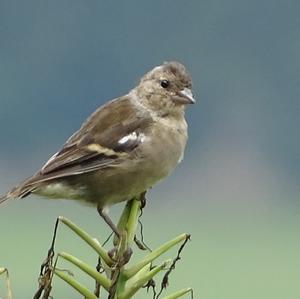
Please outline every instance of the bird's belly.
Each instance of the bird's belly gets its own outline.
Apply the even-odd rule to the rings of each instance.
[[[48,198],[58,199],[56,198],[65,199],[79,199],[84,198],[86,193],[87,193],[87,186],[83,183],[78,182],[77,184],[70,184],[65,181],[66,180],[61,179],[57,179],[52,182],[47,182],[46,184],[42,184],[33,191],[32,193],[38,195]]]
[[[51,198],[68,198],[91,203],[103,206],[110,205],[119,202],[128,200],[140,194],[168,175],[176,166],[182,157],[186,141],[186,138],[178,138],[178,132],[166,131],[160,132],[160,138],[156,138],[151,140],[146,139],[144,143],[140,145],[143,148],[137,148],[135,152],[130,159],[104,169],[83,174],[69,177],[65,180],[64,178],[58,179],[51,184],[47,183],[47,185],[43,186],[34,193]]]

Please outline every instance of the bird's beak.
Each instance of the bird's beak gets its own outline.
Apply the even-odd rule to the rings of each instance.
[[[186,88],[185,88],[178,92],[178,93],[183,99],[182,103],[185,104],[194,104],[196,102],[191,90],[192,89]]]

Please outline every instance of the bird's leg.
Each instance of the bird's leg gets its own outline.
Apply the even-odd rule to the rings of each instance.
[[[117,227],[116,226],[108,215],[102,207],[98,206],[97,205],[97,210],[99,214],[103,219],[109,226],[119,239],[120,241],[121,235],[121,234]]]

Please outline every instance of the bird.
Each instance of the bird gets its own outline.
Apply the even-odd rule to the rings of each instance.
[[[106,208],[114,204],[136,198],[143,194],[156,183],[169,175],[183,158],[188,136],[187,131],[188,127],[185,118],[185,109],[187,105],[196,103],[192,91],[192,80],[184,65],[175,61],[169,61],[157,66],[142,76],[138,84],[125,95],[112,100],[99,107],[65,143],[35,174],[13,188],[0,199],[0,203],[16,198],[25,198],[31,194],[52,199],[70,199],[96,206],[99,213],[116,234],[117,229],[106,212]]]

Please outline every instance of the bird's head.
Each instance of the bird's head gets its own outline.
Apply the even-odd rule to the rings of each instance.
[[[183,65],[177,62],[167,62],[156,67],[144,75],[135,90],[136,90],[138,97],[142,104],[153,110],[161,115],[175,114],[183,112],[186,105],[196,103],[191,90],[192,84],[191,78]]]

